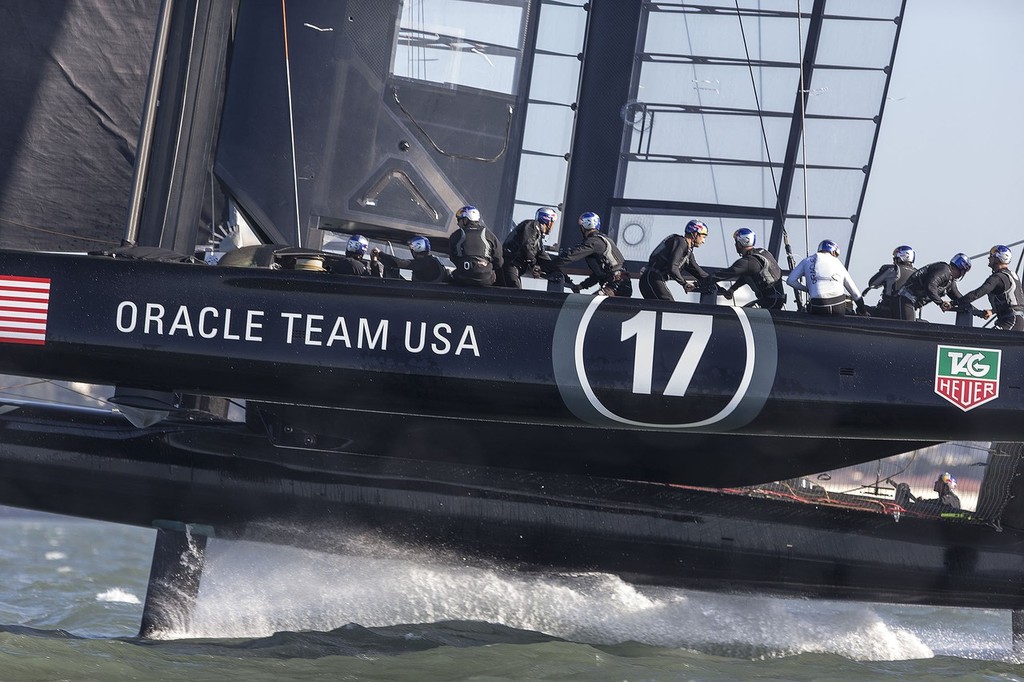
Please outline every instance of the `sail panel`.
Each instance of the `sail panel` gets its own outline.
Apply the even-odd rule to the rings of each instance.
[[[123,236],[143,100],[160,3],[141,3],[124,0],[36,1],[5,3],[0,28],[0,88],[3,104],[0,108],[0,246],[6,248],[78,251],[116,246]]]
[[[644,3],[637,20],[636,62],[624,100],[618,105],[622,124],[618,171],[605,199],[601,197],[592,172],[572,165],[567,208],[608,211],[611,236],[632,223],[636,212],[677,220],[677,231],[689,218],[704,218],[712,228],[712,241],[729,243],[734,226],[756,227],[767,209],[775,215],[760,239],[780,255],[787,224],[798,217],[803,239],[813,245],[825,237],[839,242],[845,255],[849,252],[869,174],[904,5],[900,0],[865,3],[830,0],[808,1],[799,13],[793,2],[680,0]],[[664,235],[658,229],[628,249],[642,263]],[[713,266],[729,264],[735,255],[727,248],[718,256],[702,250],[701,263]],[[598,92],[592,101],[582,100],[580,109],[602,105]],[[577,130],[577,139],[601,132]]]

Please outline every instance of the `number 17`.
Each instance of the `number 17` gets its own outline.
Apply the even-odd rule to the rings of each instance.
[[[661,313],[661,330],[671,332],[690,332],[690,337],[664,390],[664,396],[684,396],[711,336],[713,318],[709,316],[680,313]],[[636,337],[632,393],[637,394],[652,394],[652,388],[655,338],[658,313],[654,311],[643,311],[622,323],[621,342]]]

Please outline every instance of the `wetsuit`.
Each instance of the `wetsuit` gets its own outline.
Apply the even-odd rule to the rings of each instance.
[[[912,265],[902,262],[882,266],[876,274],[872,276],[865,291],[876,288],[881,288],[881,295],[879,301],[872,311],[872,316],[894,319],[900,319],[899,302],[899,292],[916,270]]]
[[[385,266],[379,258],[380,252],[378,251],[376,255],[371,255],[370,260],[366,263],[367,271],[367,275],[372,277],[383,278],[385,277]]]
[[[1024,331],[1024,294],[1019,277],[1011,270],[1004,268],[995,271],[976,289],[963,295],[956,302],[962,307],[987,294],[990,303],[991,309],[996,318],[995,328],[1016,331]]]
[[[365,276],[371,275],[370,271],[366,263],[361,257],[356,257],[348,255],[332,264],[331,272],[335,274]]]
[[[387,270],[410,269],[413,282],[443,282],[448,280],[448,270],[434,254],[426,253],[415,255],[410,259],[399,258],[388,253],[381,253],[379,257]]]
[[[683,235],[673,234],[663,240],[652,252],[647,265],[640,275],[640,292],[645,299],[675,300],[667,287],[667,280],[671,279],[684,285],[683,269],[703,283],[708,281],[708,274],[695,261],[692,247]]]
[[[782,282],[781,269],[773,255],[767,250],[755,247],[746,250],[731,266],[711,276],[714,282],[734,280],[734,284],[726,292],[726,297],[730,299],[737,289],[744,285],[749,286],[755,294],[756,300],[746,306],[768,309],[780,309],[785,305],[786,297]]]
[[[509,234],[506,238],[503,245],[503,252],[504,264],[502,268],[502,285],[511,288],[522,288],[521,275],[539,265],[544,272],[550,270],[551,257],[544,249],[544,233],[540,223],[533,219],[520,222]]]
[[[552,270],[558,270],[564,265],[584,259],[592,274],[579,284],[573,287],[574,293],[599,283],[603,295],[626,297],[632,296],[632,287],[629,274],[625,269],[625,260],[616,245],[607,237],[596,230],[590,230],[581,244],[553,261]]]
[[[906,283],[899,291],[899,302],[900,320],[914,320],[918,309],[931,302],[941,305],[943,301],[943,296],[948,295],[951,300],[958,300],[962,297],[957,288],[950,264],[945,262],[937,262],[928,265],[914,272],[908,279]]]
[[[456,230],[449,237],[450,256],[455,266],[451,279],[453,283],[466,286],[489,286],[494,284],[496,277],[495,273],[503,267],[502,248],[494,234],[480,223],[476,221]]]
[[[808,292],[810,296],[809,313],[823,315],[845,315],[847,306],[847,293],[856,303],[860,312],[865,310],[862,294],[839,259],[830,253],[820,252],[811,255],[801,261],[791,272],[786,282],[795,289]],[[807,280],[806,285],[800,281],[801,277]]]

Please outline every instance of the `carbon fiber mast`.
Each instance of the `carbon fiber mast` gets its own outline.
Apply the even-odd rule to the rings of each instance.
[[[207,178],[213,160],[214,144],[223,101],[228,50],[238,10],[238,0],[163,0],[154,46],[125,234],[123,244],[194,253]],[[198,591],[204,561],[205,535],[193,535],[178,522],[169,522],[169,528],[158,528],[139,636],[146,637],[171,628],[175,623],[187,626]],[[210,402],[203,396],[177,396],[169,392],[118,386],[112,399],[138,427],[161,421],[183,399],[183,407]]]

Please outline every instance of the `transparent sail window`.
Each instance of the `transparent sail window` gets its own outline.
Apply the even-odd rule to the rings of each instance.
[[[574,107],[578,94],[581,64],[577,56],[583,49],[587,17],[584,0],[540,0],[537,28],[537,39],[527,97],[525,132],[520,160],[512,220],[513,224],[533,217],[540,206],[560,207],[564,201],[568,170],[567,156],[572,146],[575,112]],[[562,227],[575,221],[563,216],[547,239],[547,244],[557,244]]]
[[[527,0],[497,3],[474,0],[415,0],[404,3],[392,63],[393,76],[451,86],[465,86],[507,94],[516,92],[522,58]]]
[[[626,215],[648,215],[653,222],[641,244],[619,244],[629,259],[642,262],[664,234],[663,222],[699,217],[718,230],[701,251],[700,263],[729,262],[731,232],[740,225],[762,230],[762,243],[781,245],[784,231],[803,255],[823,238],[834,239],[848,254],[868,176],[902,11],[900,0],[880,0],[870,3],[843,0],[809,4],[801,9],[789,0],[670,0],[643,4],[633,92],[621,109],[623,126],[618,184],[613,202]],[[726,248],[714,248],[715,236]]]

